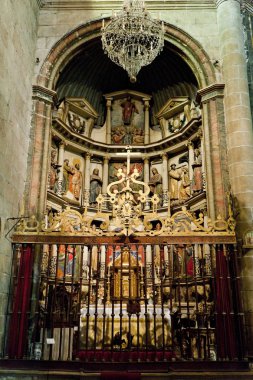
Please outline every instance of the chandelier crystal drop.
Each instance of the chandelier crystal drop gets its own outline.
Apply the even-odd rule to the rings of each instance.
[[[126,70],[132,83],[136,82],[136,77],[142,67],[151,63],[162,50],[164,45],[164,29],[163,24],[158,20],[152,19],[145,7],[145,2],[138,0],[125,0],[123,4],[123,9],[113,15],[111,20],[105,27],[103,21],[102,32],[102,45],[104,50],[112,61]]]

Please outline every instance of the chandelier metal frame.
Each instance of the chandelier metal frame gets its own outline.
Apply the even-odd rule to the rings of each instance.
[[[151,18],[151,15],[147,12],[144,1],[136,0],[125,0],[123,4],[123,9],[113,15],[111,21],[105,26],[103,20],[102,33],[102,43],[103,49],[112,61],[127,71],[131,82],[136,82],[137,75],[142,67],[151,63],[162,50],[164,45],[164,29],[163,24],[161,21]]]

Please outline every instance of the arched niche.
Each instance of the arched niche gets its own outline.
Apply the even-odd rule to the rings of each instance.
[[[48,108],[48,105],[56,94],[57,84],[61,77],[61,75],[71,62],[82,53],[86,45],[91,43],[96,40],[100,39],[101,31],[102,21],[98,20],[78,27],[62,37],[49,52],[40,70],[35,88],[37,92],[34,97],[36,106]],[[169,46],[170,50],[178,60],[181,60],[182,65],[187,66],[189,71],[196,82],[196,90],[205,89],[215,84],[215,75],[213,66],[207,54],[199,43],[188,34],[173,25],[165,24],[165,45]],[[29,208],[41,214],[45,211],[46,201],[46,176],[45,172],[49,165],[49,160],[45,153],[49,152],[50,130],[50,119],[51,121],[50,109],[46,111],[48,118],[44,119],[37,115],[34,121],[35,129],[35,144],[36,142],[36,133],[39,134],[38,129],[38,125],[44,124],[44,136],[36,152],[37,158],[33,160],[30,191]],[[38,179],[40,176],[40,186]],[[162,63],[166,65],[166,61]],[[123,70],[117,67],[118,70]]]

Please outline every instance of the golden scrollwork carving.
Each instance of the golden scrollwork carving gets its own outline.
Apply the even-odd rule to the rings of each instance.
[[[108,197],[101,194],[97,197],[97,211],[93,216],[87,214],[87,206],[83,214],[75,210],[68,207],[62,212],[58,212],[53,215],[52,212],[45,216],[44,220],[40,222],[33,216],[31,219],[21,220],[17,228],[17,233],[22,234],[39,234],[37,233],[50,234],[56,232],[63,235],[106,236],[128,236],[132,235],[139,236],[155,236],[186,235],[235,234],[235,222],[230,198],[228,196],[228,220],[220,215],[213,221],[201,212],[196,216],[184,207],[182,209],[171,216],[169,206],[167,216],[160,216],[157,210],[160,199],[156,193],[150,198],[149,196],[150,190],[147,184],[137,179],[139,174],[136,168],[132,174],[128,174],[130,171],[130,149],[128,149],[128,159],[127,168],[124,173],[120,168],[117,174],[118,180],[108,185],[107,190]],[[145,207],[147,203],[151,206],[145,212]],[[103,208],[104,204],[109,204],[109,208]]]

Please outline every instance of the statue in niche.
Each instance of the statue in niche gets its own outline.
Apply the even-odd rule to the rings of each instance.
[[[72,191],[75,198],[75,199],[79,201],[80,197],[82,181],[82,174],[80,171],[80,164],[78,163],[76,163],[73,170],[72,183]]]
[[[69,164],[69,159],[64,159],[63,170],[63,186],[62,184],[63,192],[66,193],[70,188],[70,178],[74,173],[73,174],[73,169]]]
[[[102,187],[102,180],[100,176],[99,175],[99,169],[97,168],[96,167],[93,171],[93,173],[90,178],[90,195],[89,202],[91,206],[95,206],[97,202],[96,201],[97,196],[101,193]]]
[[[69,113],[68,117],[69,123],[72,128],[75,132],[77,132],[81,134],[84,134],[85,130],[85,124],[84,120],[81,120],[81,119],[78,115],[72,114]]]
[[[163,192],[162,185],[162,175],[158,172],[157,168],[153,168],[151,169],[152,175],[149,182],[150,192],[152,195],[157,194],[160,198],[161,201],[162,199],[162,190]]]
[[[121,103],[122,111],[122,119],[124,124],[126,125],[130,125],[132,121],[135,112],[136,113],[138,114],[139,112],[134,102],[133,103],[130,96],[128,96],[126,101],[125,101]]]
[[[49,189],[53,191],[56,191],[56,185],[57,179],[58,169],[60,166],[61,165],[57,165],[57,152],[54,148],[51,152],[51,160],[49,176],[48,180],[49,182]]]
[[[201,154],[200,149],[197,148],[194,150],[195,160],[192,165],[193,169],[193,177],[192,190],[195,194],[196,193],[201,191],[203,187],[202,172],[202,158]]]
[[[171,169],[169,170],[170,182],[170,188],[171,200],[175,200],[179,199],[179,182],[181,178],[181,176],[180,172],[176,168],[176,164],[171,164]]]
[[[179,199],[185,201],[183,200],[187,200],[190,196],[191,195],[190,190],[190,182],[188,166],[187,168],[186,166],[182,168],[181,177],[181,183],[179,189]]]

